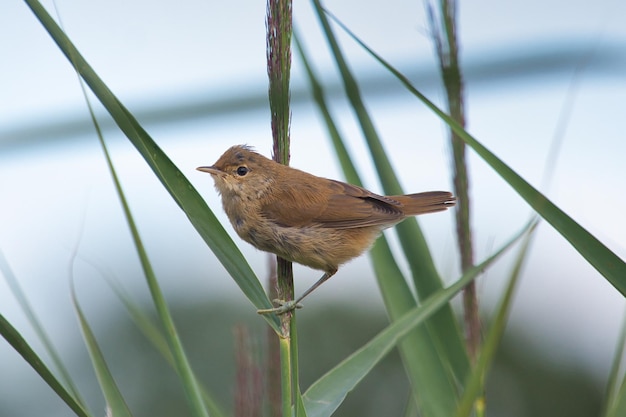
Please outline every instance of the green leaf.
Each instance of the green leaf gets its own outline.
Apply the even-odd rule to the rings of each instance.
[[[296,399],[296,407],[295,405],[296,413],[296,417],[308,417],[305,407],[303,397],[299,389],[298,388]]]
[[[607,385],[605,402],[603,406],[604,410],[601,415],[604,417],[616,417],[626,415],[626,377],[623,375],[622,364],[623,355],[626,348],[626,317],[624,317],[617,343],[610,374]],[[617,386],[620,374],[622,374],[620,387],[618,391]]]
[[[602,243],[525,180],[472,136],[415,88],[408,79],[372,50],[343,24],[335,19],[338,24],[359,44],[382,65],[390,71],[405,87],[451,127],[457,135],[485,161],[543,218],[552,226],[603,276],[623,295],[626,296],[626,263]]]
[[[425,414],[448,416],[453,412],[457,384],[464,381],[469,370],[469,361],[460,330],[450,306],[446,306],[428,321],[427,328],[415,330],[415,335],[409,337],[401,346],[401,353],[414,389],[425,391],[417,400]],[[347,64],[318,0],[313,0],[315,8],[343,79],[345,90],[359,122],[386,195],[404,194],[370,116],[361,97],[358,85]],[[396,226],[402,249],[411,269],[413,280],[419,296],[422,300],[443,287],[442,281],[436,269],[428,247],[416,219],[410,218]],[[386,271],[376,267],[376,262],[382,262],[384,257],[392,257],[391,251],[383,249],[385,242],[381,237],[372,251],[372,255],[380,286],[390,317],[394,320],[417,305],[398,267],[389,268],[393,260],[388,259]],[[319,107],[325,107],[320,87],[309,65],[305,64],[313,89],[318,91],[315,96]],[[326,121],[330,118],[327,110],[321,110]],[[333,136],[333,127],[328,129]],[[384,255],[375,253],[382,250]]]
[[[406,337],[399,347],[407,373],[412,381],[414,397],[426,415],[432,414],[441,408],[439,404],[444,404],[443,415],[449,415],[454,409],[450,396],[455,390],[455,386],[444,370],[449,369],[444,364],[441,356],[438,352],[427,327],[414,328],[413,334]],[[390,250],[385,235],[378,238],[370,253],[381,292],[391,318],[395,319],[416,306],[416,302],[408,285]],[[362,184],[358,174],[326,103],[323,91],[309,63],[301,44],[296,36],[296,43],[309,77],[314,97],[323,116],[344,173],[349,182],[358,185]]]
[[[478,358],[468,381],[466,382],[464,391],[456,415],[459,417],[469,416],[475,403],[476,399],[484,389],[485,377],[499,345],[505,329],[511,306],[514,293],[524,262],[527,258],[528,251],[537,222],[533,221],[525,238],[509,278],[504,294],[494,315],[494,319],[490,327],[484,342],[479,353]],[[475,415],[484,415],[484,413],[478,413]]]
[[[160,328],[133,302],[130,299],[118,285],[114,284],[111,280],[106,280],[125,307],[131,319],[136,326],[174,369],[177,370],[174,359],[168,344]],[[227,415],[214,397],[200,384],[200,388],[203,400],[209,412],[212,417],[225,417]]]
[[[304,47],[300,40],[300,36],[294,27],[294,37],[296,48],[306,71],[310,85],[311,92],[319,110],[321,113],[328,131],[329,136],[335,149],[335,153],[337,157],[346,179],[349,183],[362,186],[362,183],[342,137],[326,102],[325,93],[309,61],[308,55],[304,49]]]
[[[607,415],[609,417],[621,417],[626,415],[626,379],[623,379],[618,393],[616,394],[615,403],[613,403]]]
[[[81,417],[91,417],[87,410],[68,392],[62,384],[46,366],[43,361],[32,349],[27,342],[19,333],[5,318],[1,313],[0,316],[0,333],[4,338],[26,361],[41,377],[70,408],[75,414]]]
[[[424,410],[436,409],[440,403],[450,404],[450,411],[454,402],[450,400],[448,394],[453,388],[450,381],[442,370],[444,366],[427,328],[421,327],[414,330],[414,334],[407,336],[401,344],[400,349],[407,372],[411,375],[420,394],[416,399]],[[381,236],[370,252],[383,297],[392,317],[400,317],[405,312],[415,307],[416,303],[409,287],[392,255],[385,237]],[[298,36],[295,35],[296,45],[308,74],[314,98],[323,116],[341,166],[348,181],[353,184],[361,185],[362,183],[326,103],[324,92],[313,71]],[[424,393],[420,390],[424,386]]]
[[[0,269],[12,293],[18,302],[27,319],[34,330],[46,351],[56,368],[59,372],[61,381],[66,385],[78,403],[84,406],[85,402],[81,397],[79,392],[73,383],[69,372],[63,363],[59,354],[32,307],[29,302],[7,261],[2,251],[0,251]]]
[[[301,390],[300,388],[299,357],[298,341],[296,315],[294,315],[290,324],[291,329],[290,334],[290,345],[291,353],[290,351],[291,370],[292,392],[294,396],[295,413],[295,417],[307,417],[306,409],[304,408]]]
[[[79,319],[79,323],[82,331],[86,346],[87,346],[95,372],[106,401],[107,407],[110,411],[111,416],[116,417],[133,417],[112,376],[94,335],[81,309],[77,299],[74,287],[72,285],[72,300]]]
[[[382,331],[369,342],[319,379],[307,390],[303,396],[306,409],[309,417],[328,417],[336,410],[343,401],[348,393],[365,377],[376,364],[410,332],[425,321],[435,313],[470,282],[509,248],[529,230],[530,224],[498,251],[482,263],[470,269],[457,281],[449,287],[441,290],[424,301],[421,305],[413,309]]]
[[[143,269],[150,292],[160,320],[165,330],[165,339],[169,347],[177,373],[181,379],[185,393],[190,404],[193,414],[197,417],[208,417],[209,415],[202,398],[202,393],[198,382],[192,370],[165,299],[157,280],[135,223],[126,198],[98,124],[88,100],[87,100],[91,116],[96,129],[103,152],[127,221],[138,256]]]
[[[74,66],[86,83],[110,114],[116,123],[136,148],[172,197],[185,213],[198,232],[247,297],[257,309],[272,307],[258,279],[241,253],[199,194],[182,173],[152,139],[132,115],[115,96],[99,77],[63,32],[37,0],[24,0],[67,58]],[[278,320],[275,315],[265,315],[264,317],[273,328],[278,332]]]
[[[400,343],[398,347],[409,378],[413,385],[414,398],[424,416],[448,416],[454,410],[457,398],[456,385],[449,371],[450,366],[437,343],[430,326],[430,322],[442,310],[438,310],[423,326],[414,328]],[[379,238],[370,252],[383,298],[392,321],[396,321],[409,311],[415,308],[416,302],[406,281],[395,279],[403,276],[386,240]]]

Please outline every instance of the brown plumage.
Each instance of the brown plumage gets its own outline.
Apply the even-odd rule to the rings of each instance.
[[[210,173],[221,196],[224,209],[236,232],[241,238],[259,249],[273,253],[284,258],[325,272],[324,276],[295,302],[289,302],[281,307],[262,312],[283,313],[296,307],[298,302],[337,271],[340,265],[361,254],[370,247],[383,230],[396,224],[410,216],[446,210],[455,204],[455,199],[451,193],[438,191],[396,196],[381,196],[357,186],[316,176],[275,162],[253,151],[248,146],[233,146],[224,153],[214,165],[197,169]]]

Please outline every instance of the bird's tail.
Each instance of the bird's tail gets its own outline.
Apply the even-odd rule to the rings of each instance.
[[[456,199],[450,192],[436,191],[427,192],[398,196],[389,196],[389,198],[399,201],[402,205],[402,210],[406,216],[410,216],[441,211],[448,209],[456,204]]]

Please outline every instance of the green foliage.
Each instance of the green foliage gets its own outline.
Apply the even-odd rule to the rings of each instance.
[[[200,195],[182,173],[152,139],[132,115],[115,96],[81,55],[62,30],[54,21],[37,0],[25,0],[28,5],[81,77],[111,115],[115,122],[142,156],[169,193],[185,213],[198,232],[256,308],[270,308],[271,304],[264,292],[260,282],[239,250]],[[270,316],[266,319],[273,328],[278,329],[277,317]]]
[[[394,322],[369,342],[313,384],[305,394],[305,403],[310,416],[326,417],[331,415],[357,383],[368,374],[377,363],[408,334],[414,329],[423,324],[453,297],[469,283],[473,281],[480,273],[500,256],[527,231],[533,229],[529,226],[516,236],[493,255],[479,265],[472,268],[450,287],[435,294]],[[452,398],[438,398],[439,401],[449,400]],[[438,403],[433,403],[432,408],[436,407]]]
[[[533,232],[537,225],[537,221],[533,221],[529,226],[528,230],[529,232],[525,237],[508,281],[508,284],[499,305],[494,314],[494,320],[487,334],[474,368],[466,384],[456,415],[459,417],[469,416],[479,395],[480,392],[484,391],[485,377],[488,371],[490,365],[493,361],[503,335],[512,303],[514,293],[523,265],[527,258],[528,251],[532,240],[534,236]]]
[[[94,369],[96,374],[106,401],[108,411],[112,416],[119,417],[131,417],[132,414],[117,385],[114,380],[96,340],[95,336],[90,327],[78,302],[74,288],[72,288],[72,297],[86,345],[89,351]]]
[[[626,263],[597,239],[553,203],[545,196],[520,176],[511,168],[466,131],[455,121],[415,88],[408,79],[360,40],[346,27],[342,25],[345,31],[375,59],[400,81],[405,87],[454,130],[455,133],[487,163],[542,217],[550,224],[602,275],[622,294],[626,296]]]
[[[90,417],[91,415],[65,388],[50,369],[45,365],[43,361],[14,327],[7,321],[3,315],[0,315],[0,334],[24,359],[41,377],[50,387],[69,407],[77,416],[84,417]]]

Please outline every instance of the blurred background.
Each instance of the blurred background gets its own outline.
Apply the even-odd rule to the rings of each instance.
[[[147,309],[152,309],[137,257],[74,71],[25,4],[15,1],[0,6],[0,29],[0,249],[93,406],[104,408],[80,335],[70,297],[70,276],[74,276],[79,298],[138,415],[176,415],[175,408],[184,401],[174,379],[130,323],[103,276],[119,282]],[[459,27],[469,132],[622,258],[626,257],[625,137],[622,122],[626,97],[626,3],[622,1],[478,1],[459,4]],[[265,3],[260,1],[97,1],[57,0],[56,5],[67,34],[101,77],[202,194],[261,278],[268,274],[268,256],[239,240],[232,232],[210,178],[194,167],[211,164],[231,145],[245,143],[270,157],[271,144],[265,56]],[[492,416],[593,415],[599,411],[624,312],[624,298],[548,225],[541,224],[519,287],[506,337],[492,375]],[[265,326],[133,147],[95,104],[113,160],[150,256],[201,376],[230,409],[234,380],[233,326],[242,321],[261,337]],[[452,188],[447,134],[444,125],[337,28],[336,33],[363,90],[365,100],[406,192]],[[303,382],[306,386],[385,326],[386,320],[367,255],[347,265],[308,300],[301,321]],[[417,88],[443,108],[443,95],[423,1],[332,1],[323,4],[371,47],[409,77]],[[488,167],[468,150],[476,260],[482,260],[528,222],[532,210]],[[381,191],[360,131],[342,95],[342,87],[309,2],[294,2],[295,24],[330,97],[331,106],[368,189]],[[321,176],[343,179],[324,128],[309,95],[301,63],[294,53],[292,85],[291,165]],[[66,416],[70,411],[6,343],[0,341],[0,416]],[[400,362],[394,353],[350,397],[338,415],[382,415],[380,409],[399,416],[403,405],[375,384],[383,380],[409,395]],[[442,276],[450,283],[459,273],[452,212],[419,218]],[[487,271],[477,283],[486,323],[513,260],[511,255]],[[35,347],[39,346],[8,286],[0,279],[0,310]],[[296,266],[296,293],[302,292],[319,277],[319,272]],[[214,355],[224,359],[219,366],[206,360]],[[43,3],[53,13],[52,2]]]

